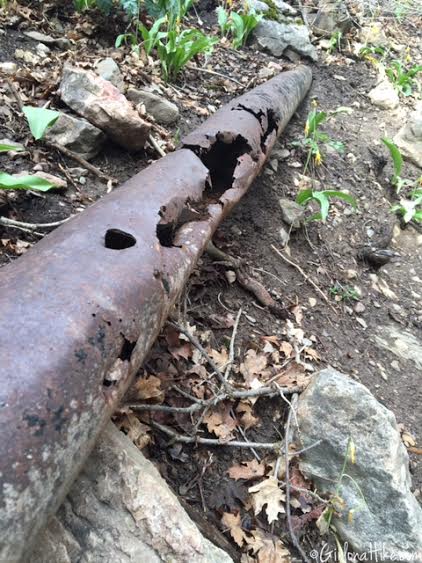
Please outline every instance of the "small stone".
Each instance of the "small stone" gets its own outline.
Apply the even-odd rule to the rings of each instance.
[[[287,245],[289,241],[290,237],[289,233],[282,225],[279,229],[279,237],[282,248],[285,248]]]
[[[355,279],[357,276],[357,271],[352,269],[347,269],[345,273],[348,280]]]
[[[368,93],[368,95],[373,105],[374,105],[382,109],[395,109],[399,104],[399,97],[397,91],[389,80],[385,78],[374,88]]]
[[[330,36],[338,32],[345,33],[352,27],[352,20],[345,3],[331,0],[320,0],[318,7],[318,11],[315,17],[311,23],[313,33],[317,35]]]
[[[279,203],[281,210],[281,215],[284,222],[289,225],[293,228],[296,229],[300,228],[303,222],[304,218],[305,211],[303,207],[295,202],[286,198],[280,198]]]
[[[395,370],[399,372],[400,370],[400,365],[398,361],[397,360],[393,360],[390,365],[391,365],[391,367]]]
[[[124,80],[118,65],[111,57],[107,57],[107,58],[100,61],[96,64],[96,71],[100,76],[106,80],[110,81],[119,91],[124,92],[125,88]]]
[[[236,274],[235,272],[231,270],[228,270],[225,272],[225,276],[229,284],[233,284],[236,280]]]
[[[99,153],[105,141],[106,137],[102,131],[84,119],[67,114],[62,113],[59,118],[52,127],[47,130],[46,139],[71,150],[86,160],[90,160]]]
[[[24,32],[26,36],[35,41],[43,43],[46,45],[56,45],[60,48],[65,49],[69,48],[71,45],[70,41],[64,37],[55,38],[49,35],[44,34],[37,31]]]
[[[400,150],[403,156],[420,168],[422,168],[422,102],[419,102],[415,111],[410,114],[407,122],[400,130],[393,140]]]
[[[6,74],[13,74],[17,71],[17,67],[16,63],[12,62],[0,62],[0,71]]]
[[[179,110],[177,106],[163,97],[146,89],[142,89],[129,88],[127,94],[127,98],[135,104],[143,104],[148,114],[152,116],[159,124],[168,125],[174,123],[179,118]]]
[[[270,159],[269,164],[269,165],[275,173],[278,169],[278,160],[276,159]]]
[[[26,64],[36,65],[40,63],[40,57],[30,51],[20,49],[16,49],[15,52],[15,57],[18,59],[23,60]]]
[[[87,178],[84,176],[80,176],[78,180],[79,184],[84,185],[87,183]]]
[[[354,311],[357,313],[361,313],[365,311],[366,308],[365,307],[363,303],[359,302],[354,306]]]
[[[50,54],[51,51],[50,48],[42,43],[38,43],[40,44],[37,44],[36,49],[37,54],[41,56],[45,56],[49,54]]]
[[[290,153],[290,151],[284,148],[280,149],[274,149],[271,154],[271,155],[273,158],[277,158],[279,160],[284,160],[289,157]]]

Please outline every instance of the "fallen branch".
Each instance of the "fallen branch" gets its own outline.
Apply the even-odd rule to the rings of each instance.
[[[291,407],[289,411],[286,427],[284,446],[285,462],[285,481],[286,503],[286,514],[289,532],[293,543],[301,555],[303,560],[307,563],[310,563],[309,559],[300,544],[296,536],[294,531],[291,517],[290,496],[291,488],[289,471],[290,455],[289,449],[290,437],[290,430],[291,420],[295,410],[298,397],[298,395],[293,395],[291,403]]]
[[[209,355],[197,339],[186,329],[180,325],[176,323],[171,321],[167,321],[166,325],[167,324],[186,336],[188,339],[198,350],[207,361],[216,374],[218,378],[223,385],[227,389],[231,389],[231,387],[225,379],[224,375],[214,361]]]
[[[223,401],[228,400],[241,400],[251,398],[266,397],[271,398],[279,395],[281,390],[285,394],[297,393],[301,391],[300,387],[284,388],[277,387],[262,387],[257,389],[251,390],[234,391],[224,392],[208,400],[196,399],[192,399],[196,402],[187,407],[173,407],[165,405],[138,403],[136,402],[128,403],[125,405],[136,411],[156,411],[180,413],[192,413],[197,411],[204,407],[214,406]]]
[[[298,264],[290,260],[273,245],[271,247],[277,254],[280,257],[287,263],[295,268],[303,277],[322,297],[327,303],[332,310],[337,313],[336,309],[333,307],[328,298],[325,294],[319,287],[304,271]]]
[[[232,366],[234,361],[235,351],[235,341],[238,328],[240,320],[242,313],[242,309],[240,308],[237,314],[234,326],[230,343],[229,352],[229,359],[227,367],[224,376],[226,381],[228,380]]]
[[[178,442],[192,444],[200,444],[212,446],[220,446],[224,447],[227,446],[232,447],[247,448],[266,449],[279,450],[282,446],[282,442],[264,443],[266,442],[242,442],[233,440],[228,442],[222,442],[221,440],[217,439],[204,438],[192,436],[182,435],[174,431],[168,427],[150,420],[149,424],[153,427],[163,432]]]
[[[188,69],[211,75],[220,77],[226,79],[235,83],[243,88],[245,85],[236,79],[218,72],[204,68],[198,67],[194,65],[190,64],[185,65]]]
[[[242,266],[243,262],[230,256],[219,249],[210,241],[207,246],[206,251],[209,255],[223,264],[233,268],[236,272],[236,279],[241,287],[242,287],[254,295],[259,303],[268,309],[277,316],[284,320],[288,318],[289,314],[288,310],[275,301],[266,288],[262,284],[262,283],[248,275]]]
[[[101,179],[111,183],[112,184],[116,184],[118,180],[104,173],[96,167],[83,158],[72,151],[63,146],[49,141],[43,138],[43,143],[47,146],[51,148],[55,149],[60,152],[67,157],[75,161],[95,175]]]
[[[165,152],[160,146],[154,137],[150,134],[148,136],[148,140],[149,142],[159,155],[162,157],[166,156],[166,154]]]
[[[19,229],[29,231],[36,231],[37,229],[48,228],[54,228],[59,226],[66,222],[74,216],[72,216],[67,218],[59,221],[48,223],[30,223],[13,220],[2,216],[0,216],[0,224],[5,226]]]

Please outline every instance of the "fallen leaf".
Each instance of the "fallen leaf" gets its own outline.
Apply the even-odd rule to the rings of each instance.
[[[255,458],[251,460],[246,462],[242,462],[233,466],[229,468],[228,473],[231,478],[236,480],[241,479],[249,480],[264,476],[266,469],[265,465],[262,461],[258,462]]]
[[[293,353],[293,349],[292,345],[288,342],[286,341],[282,341],[280,345],[280,351],[284,354],[286,358],[290,358],[291,357]]]
[[[223,525],[227,527],[229,531],[231,536],[237,545],[241,548],[246,539],[246,535],[241,526],[241,517],[239,512],[237,515],[225,512],[221,520]]]
[[[151,430],[150,427],[140,422],[138,418],[132,413],[128,412],[129,413],[123,413],[121,418],[119,418],[116,422],[117,427],[124,432],[133,443],[140,449],[141,449],[150,443],[150,437],[148,433]]]
[[[220,369],[225,367],[227,364],[229,360],[228,352],[226,348],[222,348],[221,353],[214,349],[208,350],[208,353],[213,360]]]
[[[251,550],[256,557],[256,561],[259,563],[291,563],[291,558],[290,553],[279,538],[264,532],[263,530],[258,529],[251,531],[250,536],[249,535],[247,542],[249,550]]]
[[[213,433],[223,441],[228,441],[234,437],[233,433],[237,426],[236,420],[230,415],[231,405],[220,404],[217,409],[209,412],[203,418],[204,422],[207,426],[208,431]]]
[[[268,361],[266,356],[263,354],[257,354],[255,350],[249,349],[246,353],[244,360],[240,366],[240,372],[243,376],[246,382],[248,383],[254,379],[256,375],[260,375],[267,365]]]
[[[248,429],[254,426],[256,426],[259,421],[259,418],[254,416],[253,412],[252,407],[249,403],[244,402],[240,402],[235,409],[236,413],[240,414],[239,421],[244,429]]]
[[[149,375],[140,379],[135,383],[134,388],[135,393],[134,394],[136,399],[142,400],[151,399],[159,399],[157,398],[163,399],[163,391],[161,388],[161,380],[157,377],[153,375]]]
[[[267,515],[268,521],[270,524],[277,519],[279,513],[286,513],[283,504],[285,500],[285,495],[279,487],[278,484],[278,479],[273,476],[269,476],[260,483],[248,489],[249,492],[253,494],[252,498],[255,514],[256,515],[260,513],[265,505],[267,505],[265,511]]]
[[[416,442],[414,438],[409,432],[405,431],[404,431],[401,436],[403,442],[407,448],[416,446]]]

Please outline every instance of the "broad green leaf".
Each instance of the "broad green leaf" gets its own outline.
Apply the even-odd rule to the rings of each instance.
[[[357,207],[356,199],[351,195],[343,191],[329,190],[325,190],[324,193],[329,197],[336,197],[345,201],[351,205],[355,208]]]
[[[55,186],[43,178],[36,176],[32,176],[28,175],[19,177],[10,175],[4,172],[0,172],[0,189],[8,189],[12,190],[19,189],[24,189],[40,191],[48,191]]]
[[[312,189],[306,189],[299,192],[296,198],[296,203],[303,205],[308,201],[312,199],[313,193]]]
[[[403,159],[399,149],[391,139],[386,138],[382,138],[382,142],[386,145],[390,152],[393,161],[394,167],[394,183],[396,180],[401,174],[403,163]]]
[[[326,192],[313,192],[313,199],[314,199],[319,203],[320,207],[321,218],[323,222],[325,222],[328,216],[330,203],[329,204],[329,199],[325,193]]]
[[[24,147],[21,145],[16,145],[0,144],[0,153],[5,152],[13,151],[18,152],[20,152],[24,150]]]
[[[323,111],[319,112],[319,111],[314,110],[310,112],[310,113],[307,120],[307,127],[308,135],[313,133],[318,129],[319,125],[327,119],[327,113]]]
[[[57,120],[60,117],[61,113],[57,111],[50,110],[45,108],[40,108],[29,106],[23,106],[23,112],[26,117],[32,134],[36,140],[42,139],[47,128],[53,125]]]

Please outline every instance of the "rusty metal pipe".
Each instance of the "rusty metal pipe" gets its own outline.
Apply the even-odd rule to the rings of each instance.
[[[27,555],[38,532],[57,509],[89,453],[100,431],[127,389],[158,334],[161,327],[216,227],[247,190],[268,156],[272,146],[310,87],[311,71],[304,66],[282,74],[228,104],[182,141],[182,148],[151,165],[122,186],[47,236],[23,256],[0,270],[0,382],[0,560],[19,561]]]

